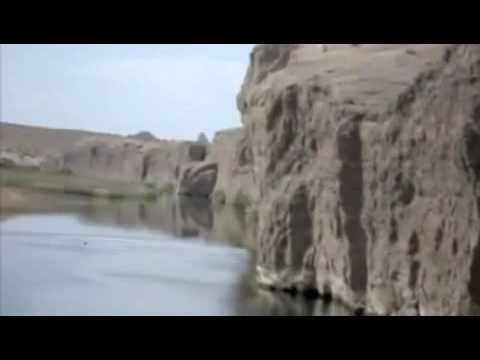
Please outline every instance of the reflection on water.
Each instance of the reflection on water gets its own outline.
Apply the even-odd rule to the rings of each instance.
[[[183,197],[164,197],[156,201],[146,201],[142,202],[130,201],[97,201],[77,212],[81,220],[88,224],[112,226],[127,230],[138,229],[144,229],[154,233],[160,231],[171,235],[176,238],[193,238],[235,247],[253,247],[252,243],[245,236],[244,232],[245,222],[243,218],[243,214],[234,208],[227,207],[214,213],[212,206],[208,200]]]
[[[0,309],[2,314],[105,315],[286,315],[291,316],[314,315],[346,315],[347,311],[339,306],[257,289],[254,278],[253,240],[248,238],[242,213],[232,208],[214,212],[209,203],[198,199],[165,197],[153,202],[95,200],[78,202],[76,206],[58,207],[58,211],[47,214],[33,214],[10,217],[1,222],[1,278]]]
[[[270,292],[257,287],[255,281],[255,266],[254,241],[243,214],[232,207],[214,211],[208,201],[188,198],[165,197],[155,201],[126,201],[66,197],[62,201],[57,195],[52,201],[58,209],[49,213],[10,216],[0,222],[0,314],[105,315],[226,315],[273,316],[350,315],[349,311],[337,304],[311,300],[278,292]],[[476,250],[471,269],[470,292],[472,300],[480,304],[480,245]],[[480,307],[473,304],[470,313],[480,315]]]

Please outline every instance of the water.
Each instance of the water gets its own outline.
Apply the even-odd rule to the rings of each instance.
[[[252,240],[248,238],[242,214],[231,207],[215,213],[207,202],[166,197],[154,202],[89,200],[65,197],[64,207],[57,197],[58,210],[47,213],[10,216],[0,221],[0,314],[5,315],[328,315],[349,314],[346,310],[334,304],[328,305],[319,302],[258,289],[254,280],[254,256]]]

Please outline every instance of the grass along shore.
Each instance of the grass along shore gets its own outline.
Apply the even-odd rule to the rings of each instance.
[[[0,221],[9,217],[20,214],[43,213],[53,212],[60,209],[64,211],[68,208],[77,209],[89,202],[92,198],[73,196],[75,197],[69,197],[66,201],[66,196],[60,193],[49,193],[23,188],[0,186]]]
[[[26,189],[44,192],[58,193],[117,199],[137,198],[142,199],[154,199],[163,194],[173,192],[173,186],[167,186],[160,188],[153,184],[149,184],[131,183],[101,179],[96,179],[58,173],[48,173],[37,170],[14,168],[0,168],[0,187]]]

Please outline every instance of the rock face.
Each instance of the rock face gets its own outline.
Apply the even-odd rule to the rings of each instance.
[[[349,306],[381,314],[399,314],[446,315],[468,313],[472,298],[479,299],[479,218],[480,190],[477,185],[480,174],[480,45],[415,44],[411,45],[330,45],[260,45],[253,50],[249,69],[237,101],[246,130],[254,182],[258,196],[258,280],[263,284],[286,289],[315,290],[322,294],[331,294]]]
[[[252,158],[251,149],[248,140],[247,134],[244,128],[238,128],[217,132],[213,140],[207,160],[218,163],[218,176],[214,191],[214,201],[218,203],[224,203],[240,205],[247,205],[255,202],[257,198],[256,189],[253,180]]]
[[[155,144],[154,146],[147,148],[143,162],[143,180],[147,182],[159,184],[177,184],[180,174],[181,165],[192,162],[200,162],[206,157],[206,146],[193,143],[176,141],[163,141]]]
[[[236,128],[217,132],[212,142],[208,147],[200,144],[192,144],[189,149],[190,159],[196,162],[183,164],[180,169],[180,174],[177,193],[184,195],[211,198],[215,205],[233,204],[242,207],[250,207],[257,200],[256,189],[253,180],[252,159],[251,150],[245,128]]]
[[[209,198],[213,191],[217,180],[218,164],[216,163],[205,163],[188,165],[184,167],[179,180],[177,193],[181,195],[200,197]]]
[[[126,138],[110,139],[99,137],[91,137],[77,144],[74,149],[65,153],[57,165],[71,170],[75,175],[133,182],[143,182],[154,183],[160,186],[173,185],[177,183],[180,173],[180,169],[183,164],[200,161],[206,157],[206,147],[200,144],[176,141],[165,141],[145,142]]]
[[[143,145],[134,141],[128,141],[120,140],[116,141],[97,138],[90,138],[79,144],[72,150],[65,153],[64,158],[64,167],[68,168],[76,175],[114,180],[121,179],[125,181],[135,182],[142,178],[142,168],[144,153]]]
[[[155,184],[160,186],[177,184],[181,171],[181,167],[186,164],[201,162],[206,159],[209,145],[204,143],[189,141],[170,141],[157,139],[151,133],[144,131],[127,137],[116,135],[73,130],[52,129],[11,124],[2,122],[0,126],[0,166],[5,167],[11,166],[37,168],[49,172],[56,172],[60,171],[81,176],[131,182],[143,182]]]

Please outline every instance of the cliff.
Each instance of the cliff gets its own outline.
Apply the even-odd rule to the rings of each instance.
[[[248,138],[244,128],[237,128],[217,132],[213,140],[208,157],[209,160],[218,164],[218,175],[213,194],[213,200],[218,206],[224,203],[242,206],[248,206],[256,202],[257,196],[253,180],[253,175],[251,149],[248,142]]]
[[[4,123],[0,124],[0,166],[10,166],[36,168],[46,171],[62,171],[80,176],[137,183],[141,182],[155,184],[161,187],[166,185],[177,187],[177,192],[196,197],[211,198],[214,190],[223,195],[221,203],[233,203],[250,204],[254,196],[250,193],[253,188],[245,130],[241,128],[217,132],[213,143],[209,143],[205,135],[201,133],[196,142],[188,141],[170,141],[157,139],[147,132],[141,132],[136,135],[124,136],[73,130],[53,129]]]
[[[262,284],[291,291],[317,291],[323,295],[332,295],[352,308],[379,314],[401,314],[442,315],[468,313],[472,298],[478,299],[479,190],[477,184],[480,172],[480,45],[415,44],[411,45],[329,45],[263,45],[255,47],[251,55],[251,62],[237,102],[245,128],[250,149],[254,185],[259,196],[257,241],[258,259],[258,279]]]
[[[59,160],[57,167],[70,169],[73,174],[90,177],[121,180],[129,182],[139,182],[154,183],[160,186],[175,185],[179,179],[180,166],[186,163],[202,161],[206,155],[206,146],[190,142],[158,140],[149,142],[127,138],[109,139],[102,137],[90,137],[78,143],[70,150],[63,153]]]

